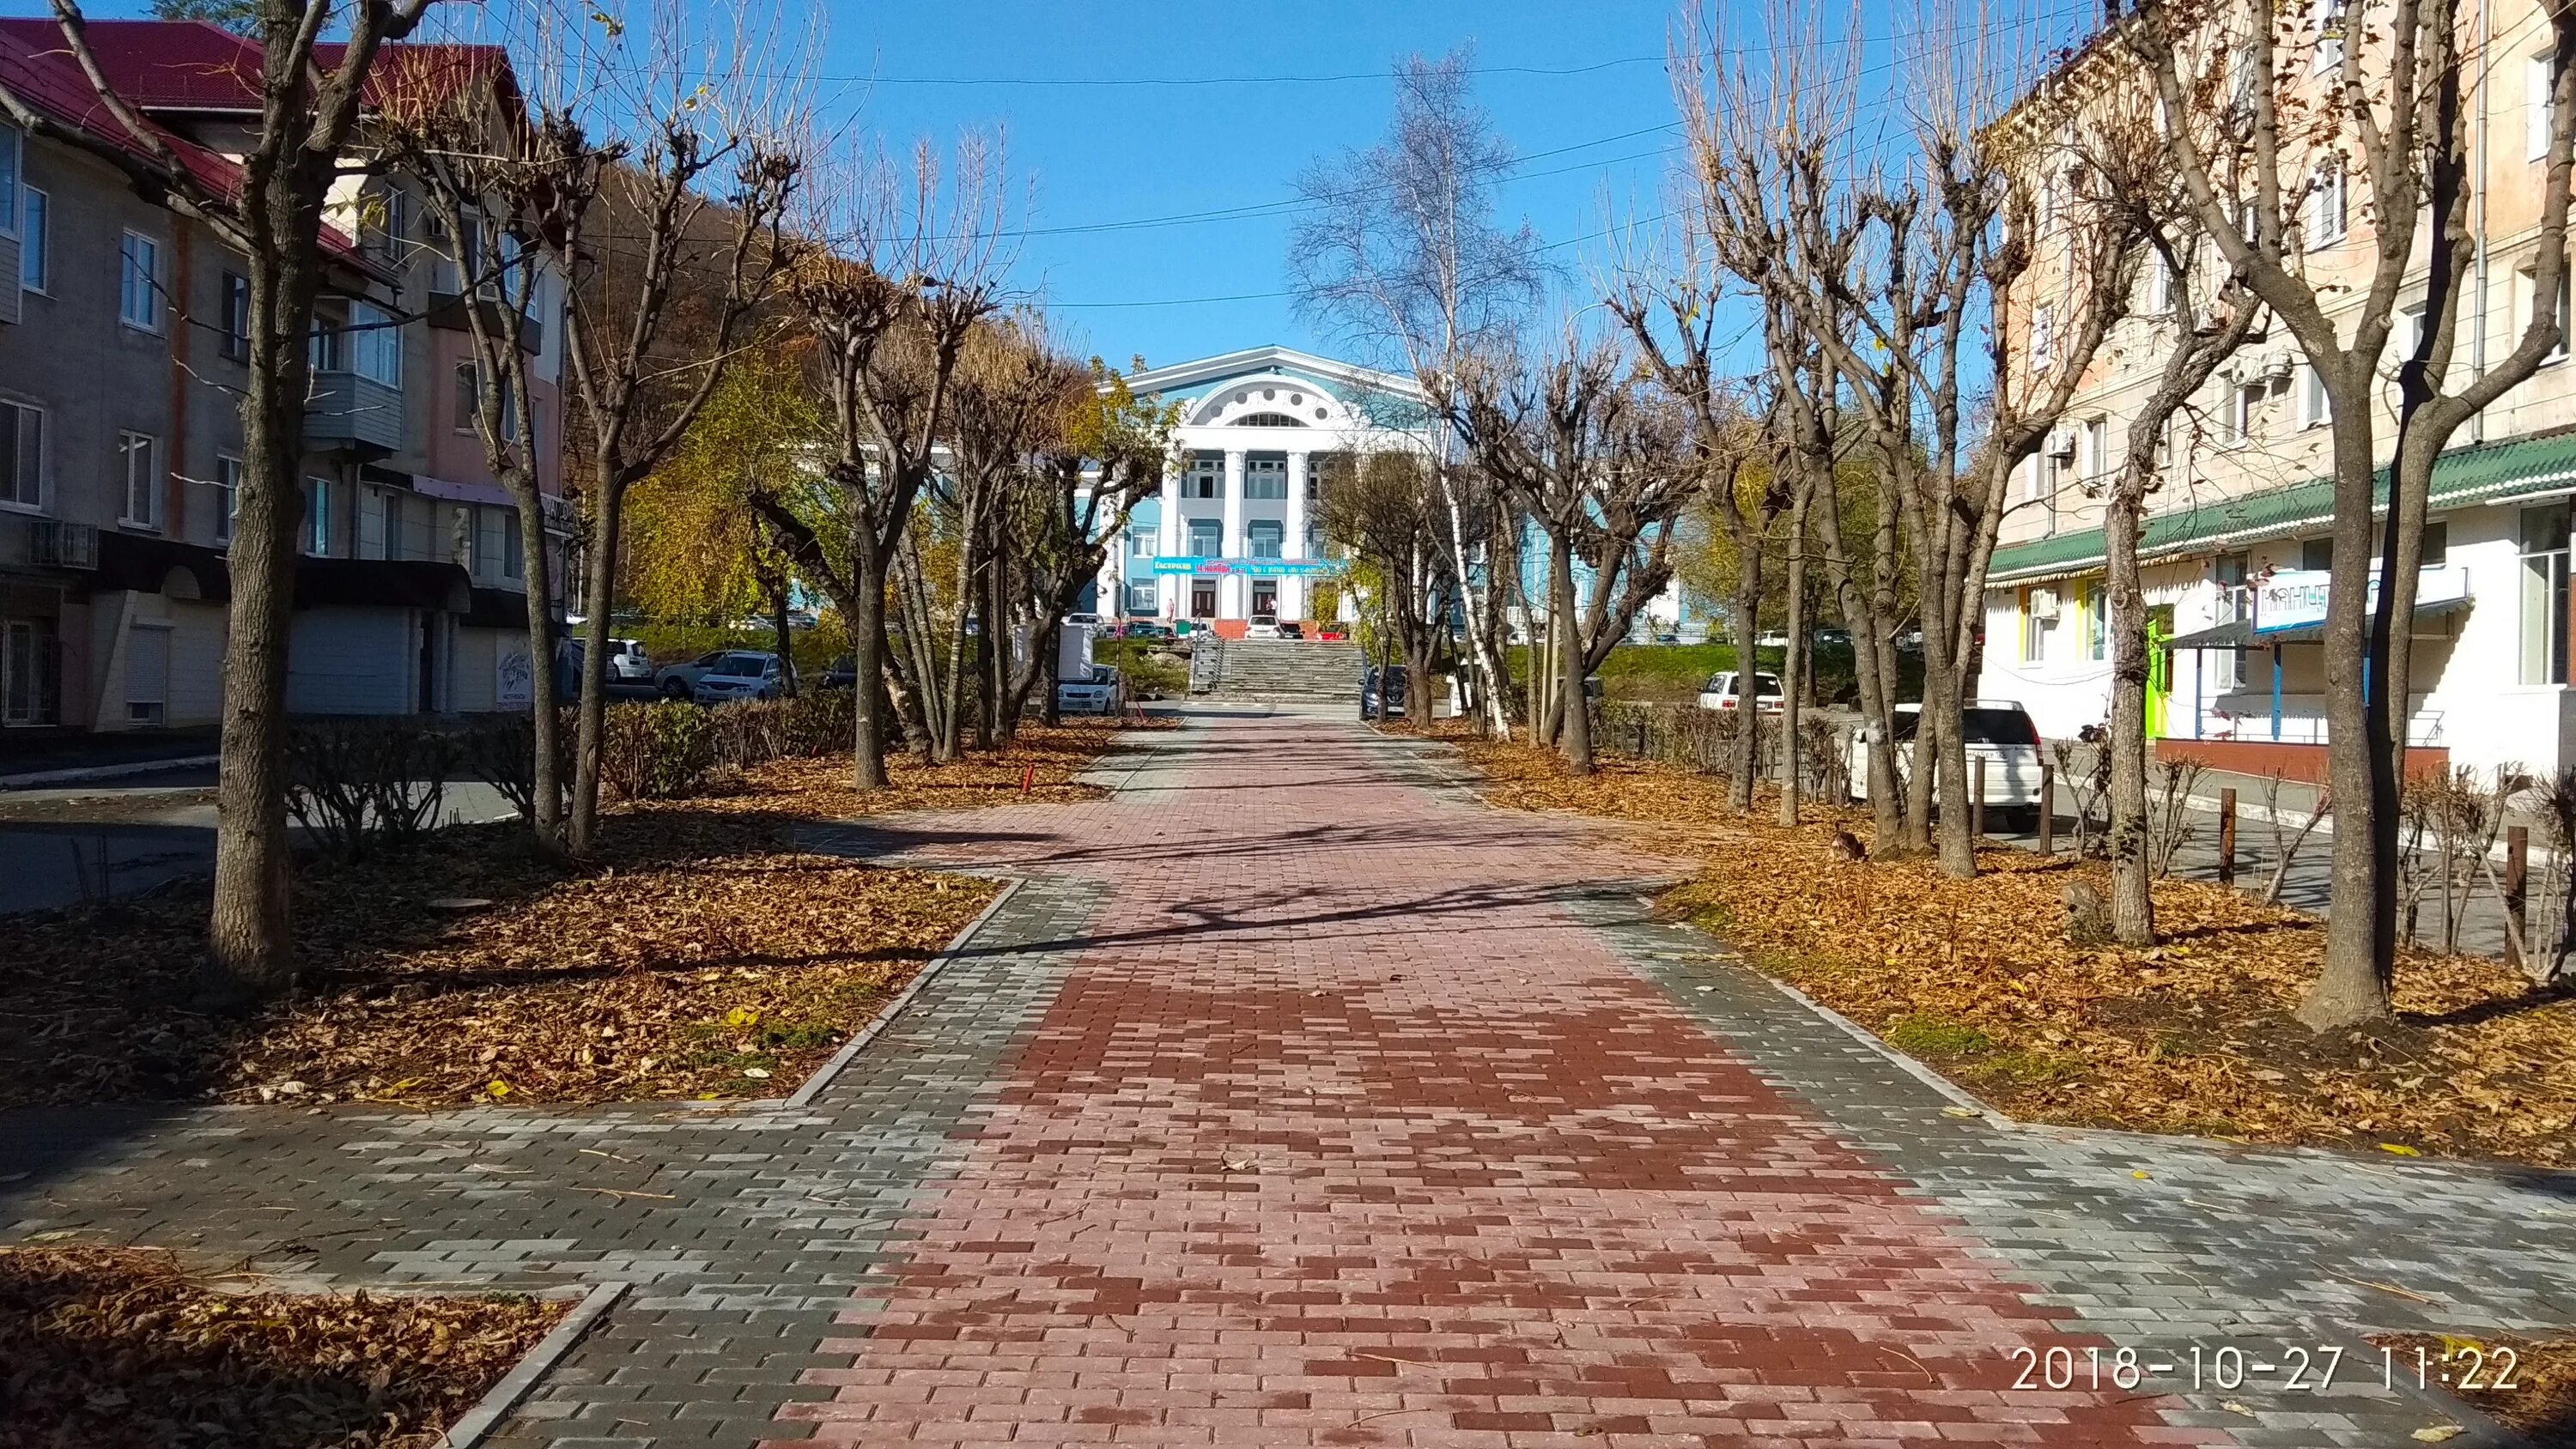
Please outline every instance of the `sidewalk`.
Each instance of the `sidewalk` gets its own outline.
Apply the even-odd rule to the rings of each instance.
[[[878,820],[817,835],[816,845],[1026,878],[956,958],[806,1106],[661,1103],[582,1112],[233,1109],[0,1115],[0,1240],[68,1230],[188,1247],[331,1285],[637,1283],[493,1441],[564,1449],[785,1442],[1451,1446],[1696,1443],[2384,1446],[2467,1415],[2356,1369],[2325,1390],[2189,1381],[2190,1352],[2344,1349],[2363,1328],[2536,1328],[2576,1320],[2576,1181],[2461,1166],[2007,1125],[1973,1113],[1687,928],[1653,921],[1637,893],[1681,865],[1614,842],[1594,820],[1492,811],[1451,781],[1442,748],[1315,716],[1195,710],[1185,732],[1149,736],[1109,800]],[[2048,1350],[2161,1366],[2140,1383],[2017,1387]]]

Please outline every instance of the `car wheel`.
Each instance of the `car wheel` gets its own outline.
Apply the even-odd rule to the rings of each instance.
[[[691,698],[692,692],[690,686],[681,679],[673,678],[662,683],[660,692],[666,699],[677,700],[686,700]]]

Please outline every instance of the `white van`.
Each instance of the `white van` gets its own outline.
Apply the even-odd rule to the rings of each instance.
[[[1963,709],[1963,734],[1972,789],[1979,759],[1985,759],[1984,805],[1990,821],[2002,815],[2011,829],[2035,828],[2040,805],[2042,742],[2034,723],[2022,706],[2012,701],[1976,700]],[[1920,704],[1897,705],[1892,722],[1897,741],[1896,760],[1900,780],[1910,777],[1914,739],[1921,711]],[[1865,799],[1868,782],[1868,743],[1864,732],[1855,732],[1850,743],[1849,766],[1854,800]]]

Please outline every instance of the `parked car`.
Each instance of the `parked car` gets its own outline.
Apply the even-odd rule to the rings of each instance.
[[[776,698],[781,691],[782,678],[779,658],[775,654],[746,651],[725,651],[691,686],[691,696],[700,705],[712,705],[736,700]]]
[[[1168,641],[1177,637],[1171,626],[1156,621],[1138,620],[1126,623],[1121,630],[1121,638]]]
[[[1383,671],[1377,666],[1368,666],[1363,675],[1360,707],[1362,720],[1374,720],[1380,712],[1381,673],[1384,685],[1384,712],[1389,718],[1398,715],[1406,708],[1407,672],[1403,666],[1388,666]]]
[[[1282,637],[1278,617],[1274,614],[1255,614],[1248,621],[1245,635],[1246,639],[1277,639]]]
[[[1077,624],[1097,627],[1104,622],[1103,617],[1096,612],[1086,611],[1070,612],[1064,616],[1063,622],[1069,624]]]
[[[1123,677],[1113,666],[1094,664],[1088,679],[1062,679],[1057,685],[1057,704],[1059,713],[1112,715],[1123,707]]]
[[[662,666],[654,675],[655,688],[663,697],[674,699],[690,699],[696,681],[711,669],[731,651],[717,650],[691,660]]]
[[[1736,670],[1724,670],[1712,675],[1697,700],[1700,709],[1731,710],[1739,707],[1742,675]],[[1784,710],[1785,701],[1780,680],[1776,675],[1757,671],[1753,676],[1755,707],[1759,712],[1770,713]]]
[[[2041,737],[2029,715],[2017,701],[1976,700],[1962,710],[1962,729],[1972,790],[1979,758],[1986,760],[1984,802],[1990,820],[2000,816],[2009,830],[2035,829],[2040,804]],[[1911,775],[1914,741],[1921,711],[1920,704],[1897,705],[1892,718],[1900,777]],[[1868,785],[1868,744],[1864,733],[1856,732],[1851,740],[1849,764],[1854,799],[1865,799]]]
[[[856,669],[854,656],[846,653],[833,658],[819,678],[819,687],[827,689],[849,689],[854,687],[856,679]]]
[[[1278,625],[1280,637],[1288,639],[1304,639],[1302,624],[1296,621],[1281,621]]]
[[[647,684],[653,681],[655,673],[641,640],[633,639],[612,639],[607,658],[607,680],[613,684]]]

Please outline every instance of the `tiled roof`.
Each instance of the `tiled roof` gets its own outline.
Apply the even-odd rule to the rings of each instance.
[[[90,47],[111,87],[142,110],[256,110],[262,60],[260,46],[203,21],[91,20],[84,26]],[[50,18],[0,18],[0,32],[61,57],[76,77],[80,73],[65,48],[58,25]]]
[[[2288,535],[2332,521],[2333,479],[2319,478],[2294,485],[2201,503],[2149,517],[2142,528],[2141,559],[2171,557]],[[2436,463],[2429,495],[2433,510],[2500,501],[2529,494],[2576,487],[2576,431],[2556,431],[2449,450]],[[1999,586],[2090,572],[2105,560],[2105,532],[2097,526],[1996,549],[1988,582]],[[2374,513],[2385,511],[2388,478],[2383,468],[2375,490]]]

